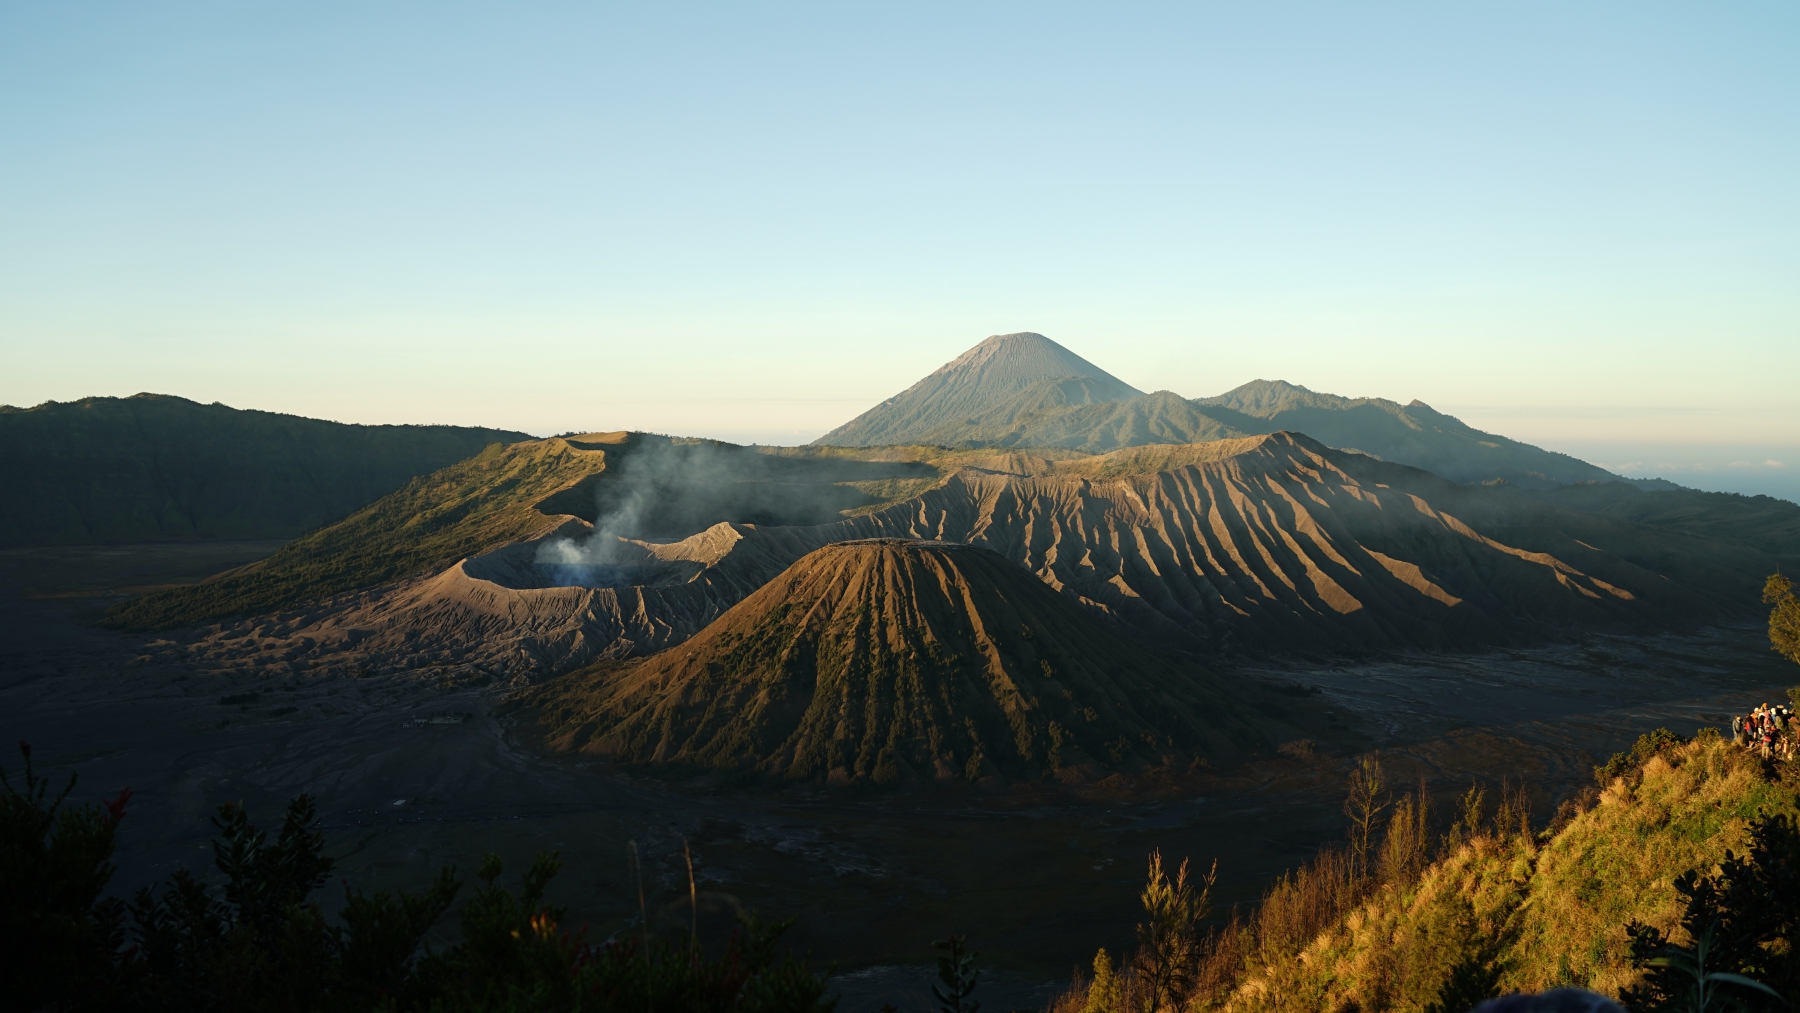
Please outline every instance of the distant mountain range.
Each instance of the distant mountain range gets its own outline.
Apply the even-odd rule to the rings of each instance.
[[[1065,448],[1097,453],[1146,444],[1186,444],[1288,431],[1301,432],[1330,446],[1420,468],[1461,483],[1500,481],[1531,488],[1626,480],[1615,474],[1572,457],[1478,430],[1417,400],[1405,405],[1378,398],[1344,398],[1280,381],[1257,380],[1215,397],[1187,399],[1167,390],[1145,395],[1042,335],[1028,332],[991,337],[902,393],[815,441],[813,445],[868,446],[915,443],[954,447]],[[1678,488],[1660,479],[1637,482],[1647,488]]]
[[[66,403],[49,402],[27,409],[0,405],[0,538],[0,546],[287,538],[339,519],[417,477],[474,455],[488,445],[530,439],[529,434],[471,427],[416,425],[355,425],[195,402],[181,397],[144,393],[125,398],[93,397]]]

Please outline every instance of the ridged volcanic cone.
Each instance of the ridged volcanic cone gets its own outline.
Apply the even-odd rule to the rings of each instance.
[[[964,544],[875,538],[834,544],[811,552],[683,645],[645,659],[594,666],[555,680],[532,693],[550,749],[595,754],[626,764],[757,772],[782,779],[889,784],[911,777],[943,781],[1056,775],[1071,781],[1087,781],[1107,769],[1143,769],[1266,749],[1286,727],[1254,712],[1279,713],[1280,704],[1262,687],[1232,685],[1191,663],[1143,648],[997,553]]]

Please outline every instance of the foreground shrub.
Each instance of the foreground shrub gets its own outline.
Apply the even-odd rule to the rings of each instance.
[[[29,744],[19,743],[25,764],[21,786],[16,789],[7,771],[0,767],[0,956],[0,994],[9,1008],[36,1009],[58,1000],[77,999],[100,1007],[113,997],[107,989],[112,954],[122,942],[123,905],[115,899],[100,899],[114,871],[111,861],[117,828],[131,794],[129,788],[104,804],[75,808],[64,804],[77,781],[73,774],[59,795],[47,800],[48,778],[35,774]]]
[[[129,792],[102,806],[63,808],[69,789],[46,802],[47,781],[32,770],[27,746],[24,790],[0,785],[0,1002],[5,1009],[309,1013],[505,1011],[563,1013],[620,1009],[662,1013],[831,1013],[823,978],[777,944],[788,923],[770,925],[745,917],[717,957],[707,958],[691,936],[682,946],[641,934],[595,945],[559,927],[565,912],[544,902],[546,888],[561,867],[556,853],[538,854],[515,888],[501,885],[502,860],[486,855],[474,894],[461,908],[461,939],[443,952],[431,952],[421,941],[453,904],[464,885],[453,866],[444,868],[426,892],[362,891],[348,885],[335,922],[311,896],[333,872],[309,796],[291,802],[272,841],[236,803],[219,807],[213,856],[223,884],[216,890],[183,868],[158,889],[142,889],[128,906],[100,895],[110,877],[115,835]]]

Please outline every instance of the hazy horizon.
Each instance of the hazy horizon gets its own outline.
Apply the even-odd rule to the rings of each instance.
[[[1800,11],[1773,3],[1709,9],[1635,5],[1450,10],[1427,6],[1142,7],[1103,13],[1047,6],[745,9],[328,5],[283,11],[222,5],[10,7],[0,12],[0,118],[10,143],[0,166],[0,401],[21,406],[143,391],[352,422],[448,422],[537,432],[629,428],[756,442],[805,443],[892,395],[990,334],[1034,329],[1141,389],[1208,397],[1259,377],[1349,396],[1420,399],[1475,426],[1628,473],[1800,500],[1800,298],[1800,200],[1789,178],[1800,151]]]

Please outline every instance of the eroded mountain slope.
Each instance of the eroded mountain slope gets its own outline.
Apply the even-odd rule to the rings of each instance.
[[[889,537],[966,542],[988,548],[1084,606],[1113,614],[1138,635],[1207,655],[1245,650],[1344,652],[1535,642],[1600,629],[1656,631],[1754,615],[1757,588],[1775,561],[1752,548],[1560,508],[1531,492],[1503,487],[1469,487],[1285,433],[1209,444],[1133,448],[1110,455],[1054,461],[1022,455],[991,455],[985,468],[965,467],[908,500],[828,524],[784,527],[723,522],[674,543],[622,538],[574,521],[554,537],[601,543],[616,565],[584,586],[554,586],[585,578],[541,564],[543,539],[484,552],[424,581],[259,621],[257,636],[229,641],[232,660],[251,665],[310,639],[301,656],[325,659],[355,642],[344,663],[477,669],[504,676],[540,677],[597,659],[618,659],[681,643],[814,548],[851,539]]]
[[[1462,487],[1422,472],[1328,449],[1293,433],[1195,447],[1193,464],[1174,455],[1149,463],[1156,472],[1093,480],[1077,475],[1107,471],[1107,457],[1069,463],[1048,476],[1012,476],[964,470],[919,499],[858,519],[868,534],[960,539],[991,547],[1057,587],[1116,613],[1139,628],[1213,650],[1237,646],[1363,649],[1460,646],[1546,637],[1581,629],[1637,628],[1718,618],[1751,606],[1754,575],[1768,560],[1737,547],[1661,537],[1655,532],[1545,505],[1516,490]]]
[[[1089,782],[1107,771],[1223,759],[1274,746],[1294,728],[1257,713],[1293,711],[1264,687],[1230,684],[1188,663],[1148,650],[994,552],[964,544],[875,538],[838,543],[810,552],[687,642],[646,659],[595,666],[554,680],[522,699],[535,708],[548,746],[638,766],[753,772],[787,780],[887,784],[1053,776]]]

